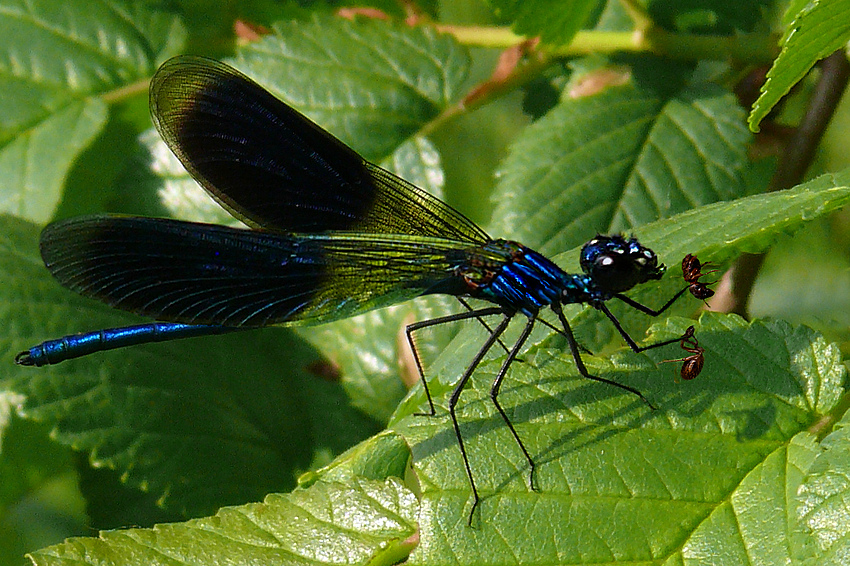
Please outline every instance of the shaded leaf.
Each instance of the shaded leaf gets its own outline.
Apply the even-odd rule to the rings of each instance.
[[[744,195],[743,169],[747,166],[746,147],[749,137],[743,125],[743,113],[730,93],[708,85],[689,87],[669,97],[660,91],[660,82],[670,78],[658,75],[656,85],[646,87],[635,84],[609,88],[596,95],[566,100],[521,133],[505,163],[494,198],[497,205],[492,224],[501,232],[549,255],[580,244],[594,233],[609,233],[627,230],[708,203]]]
[[[762,25],[766,14],[773,8],[774,3],[770,0],[752,0],[745,2],[734,0],[649,0],[646,5],[654,23],[671,30],[690,31],[727,35],[742,31],[752,31]]]
[[[28,551],[54,543],[71,533],[83,535],[89,532],[85,527],[84,501],[74,492],[75,469],[71,451],[50,439],[47,427],[18,417],[15,413],[23,399],[20,395],[0,389],[0,565],[20,565],[22,556]],[[53,493],[60,496],[52,498]]]
[[[49,440],[47,432],[43,426],[18,418],[15,414],[18,405],[24,401],[22,397],[9,391],[0,391],[0,503],[5,508],[13,505],[32,490],[36,489],[55,475],[69,473],[74,467],[68,450]]]
[[[754,104],[748,120],[751,130],[759,132],[759,123],[791,88],[801,80],[816,62],[826,57],[846,44],[850,38],[850,0],[834,0],[829,2],[808,2],[796,15],[785,31],[781,42],[782,48],[779,55],[768,72],[766,81],[762,87],[760,96]]]
[[[104,128],[108,110],[102,96],[116,89],[146,78],[167,53],[171,53],[182,36],[182,28],[174,16],[149,4],[113,0],[94,3],[78,0],[59,3],[4,0],[0,16],[0,87],[4,117],[0,123],[0,175],[5,180],[0,192],[0,212],[14,213],[42,224],[51,217],[61,199],[65,181],[74,162]]]

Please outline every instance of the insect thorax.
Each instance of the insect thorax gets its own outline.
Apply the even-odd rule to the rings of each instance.
[[[464,264],[457,267],[454,273],[465,282],[470,296],[493,302],[512,312],[521,312],[529,316],[535,315],[539,309],[557,302],[582,302],[591,299],[592,291],[588,277],[568,274],[544,256],[516,242],[505,240],[494,240],[472,251]]]

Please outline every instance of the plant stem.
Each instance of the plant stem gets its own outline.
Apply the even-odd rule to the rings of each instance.
[[[540,45],[539,50],[555,57],[571,57],[592,54],[607,54],[619,52],[638,53],[650,53],[680,60],[733,60],[749,64],[770,63],[779,51],[774,36],[763,34],[745,34],[721,36],[673,33],[657,27],[651,26],[643,30],[617,32],[605,31],[579,31],[569,44],[562,46]],[[436,25],[439,31],[453,35],[460,43],[471,46],[504,49],[516,46],[528,39],[502,27]]]
[[[109,104],[120,102],[128,98],[130,98],[141,93],[147,93],[149,86],[149,79],[144,79],[124,86],[105,93],[101,95],[102,100]]]
[[[502,96],[519,88],[524,84],[538,77],[546,67],[552,64],[554,58],[542,53],[536,53],[514,69],[510,76],[497,82],[491,82],[485,90],[478,96],[467,96],[458,102],[448,107],[435,118],[424,125],[419,131],[419,135],[427,135],[461,114],[470,112]]]
[[[783,152],[767,191],[776,191],[790,188],[802,182],[805,173],[813,161],[816,150],[842,96],[850,79],[850,64],[843,49],[837,51],[821,62],[821,76],[810,99],[806,113],[791,137]],[[718,293],[717,300],[711,300],[711,309],[723,312],[734,312],[747,318],[747,305],[754,283],[764,259],[764,254],[743,254],[723,276],[725,293]]]

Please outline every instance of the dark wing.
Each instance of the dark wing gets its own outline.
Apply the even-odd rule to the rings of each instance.
[[[92,216],[77,218],[49,225],[42,234],[41,251],[45,264],[61,284],[85,296],[101,300],[111,306],[161,320],[231,326],[262,326],[293,321],[317,323],[344,318],[431,292],[462,294],[465,288],[461,279],[453,276],[453,266],[465,262],[466,252],[450,240],[397,236],[346,234],[293,236],[170,220],[130,217]]]
[[[255,227],[290,233],[319,233],[329,231],[349,231],[402,234],[452,239],[473,243],[484,243],[490,238],[469,219],[435,197],[375,165],[369,163],[340,141],[233,68],[210,59],[182,56],[170,60],[160,67],[150,83],[150,106],[155,125],[166,142],[196,180],[223,206],[236,217]]]

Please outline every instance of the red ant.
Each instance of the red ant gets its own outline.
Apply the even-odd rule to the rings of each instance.
[[[683,362],[680,373],[683,380],[691,380],[699,376],[704,364],[704,348],[700,347],[695,335],[695,327],[690,325],[683,335],[680,342],[681,348],[691,355],[673,360],[665,360],[665,362]],[[716,272],[713,270],[703,274],[702,269],[709,266],[709,262],[703,263],[695,256],[688,253],[682,260],[683,279],[689,284],[688,289],[693,296],[703,301],[714,295],[715,291],[707,287],[713,283],[704,283],[700,281],[701,276]]]
[[[681,348],[692,355],[686,357],[672,360],[664,360],[664,362],[683,362],[680,374],[683,380],[691,380],[697,377],[700,373],[704,364],[704,348],[700,347],[698,342],[694,335],[695,331],[695,327],[690,325],[686,330],[681,339]]]
[[[714,273],[716,269],[702,274],[701,269],[710,265],[710,262],[703,264],[699,261],[697,257],[691,254],[687,254],[682,261],[683,278],[689,285],[689,290],[693,296],[701,300],[706,300],[716,293],[707,286],[713,283],[707,284],[699,281],[700,277],[709,273]]]

